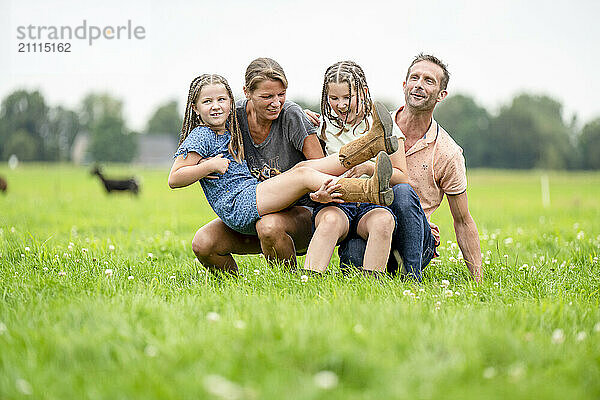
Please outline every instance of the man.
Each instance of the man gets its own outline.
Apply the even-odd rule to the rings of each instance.
[[[392,255],[388,264],[388,271],[392,272],[398,268],[400,258],[407,273],[420,281],[422,270],[435,255],[440,242],[439,228],[430,222],[430,217],[439,206],[446,195],[454,223],[456,238],[467,266],[474,279],[479,282],[481,278],[481,253],[477,227],[469,212],[466,189],[467,185],[464,156],[461,149],[448,134],[433,118],[434,107],[446,98],[449,75],[446,65],[436,57],[420,53],[413,61],[408,69],[403,88],[406,104],[392,113],[392,118],[407,138],[404,144],[410,185],[398,185],[394,187],[395,200],[391,207],[398,220],[397,232],[392,247]],[[338,251],[341,263],[347,265],[361,265],[365,245],[364,240],[354,237],[341,244]]]

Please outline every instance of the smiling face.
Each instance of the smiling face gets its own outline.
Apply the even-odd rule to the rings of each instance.
[[[421,61],[414,64],[409,71],[407,79],[403,84],[406,106],[418,111],[428,111],[433,109],[437,103],[446,97],[447,92],[441,89],[441,82],[443,75],[443,71],[441,67],[429,61]]]
[[[203,87],[200,91],[196,101],[192,109],[199,115],[203,123],[212,129],[217,132],[221,132],[225,130],[225,125],[232,108],[232,100],[228,94],[227,90],[223,84],[209,84]]]
[[[337,83],[329,82],[327,89],[327,100],[332,109],[341,120],[348,124],[353,125],[362,118],[364,111],[364,100],[358,98],[354,86],[350,91],[350,85],[346,82]],[[357,110],[357,103],[359,104],[358,111]]]
[[[282,82],[278,80],[272,80],[268,79],[258,83],[253,91],[249,91],[245,86],[244,91],[248,100],[252,103],[253,110],[259,120],[267,120],[272,121],[277,119],[282,110],[283,105],[286,99],[286,88]]]

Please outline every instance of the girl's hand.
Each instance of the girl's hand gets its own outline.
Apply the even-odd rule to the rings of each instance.
[[[335,191],[341,187],[341,185],[333,183],[333,179],[327,179],[321,186],[318,190],[314,192],[309,194],[309,196],[313,201],[321,203],[328,203],[332,202],[337,203],[343,203],[344,201],[339,197],[343,196]]]
[[[320,114],[314,112],[308,109],[304,109],[304,112],[307,116],[310,122],[316,127],[318,127],[320,124]]]
[[[212,170],[216,173],[223,174],[227,171],[230,161],[229,159],[225,158],[223,158],[223,154],[218,154],[218,155],[214,157],[209,160],[206,161],[211,163],[214,169]]]
[[[203,158],[198,161],[197,165],[201,164],[209,160],[212,160],[213,157],[209,157],[207,158]],[[212,174],[204,177],[204,179],[216,179],[220,178],[216,175]]]
[[[372,176],[374,172],[374,163],[370,162],[371,161],[367,161],[354,167],[348,170],[344,175],[344,177],[352,178],[353,177],[360,177],[364,175]]]

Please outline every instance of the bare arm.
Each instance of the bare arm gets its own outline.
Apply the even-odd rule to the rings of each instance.
[[[481,266],[482,263],[480,243],[476,225],[469,211],[468,206],[467,194],[465,192],[458,195],[447,195],[450,210],[454,221],[454,227],[458,245],[463,255],[465,263],[476,282],[480,282],[482,273]]]
[[[220,155],[207,159],[203,159],[197,152],[189,152],[186,158],[181,155],[176,158],[171,169],[168,180],[169,188],[178,188],[187,186],[205,177],[211,177],[210,174],[217,173],[223,173],[228,169],[229,160]]]
[[[309,134],[304,140],[302,152],[307,159],[323,158],[324,156],[323,150],[319,141],[316,134]]]

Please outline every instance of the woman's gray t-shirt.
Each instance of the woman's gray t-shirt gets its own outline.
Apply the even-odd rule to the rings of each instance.
[[[260,181],[270,178],[291,168],[299,162],[306,159],[302,152],[304,141],[308,135],[316,133],[316,129],[308,119],[299,105],[290,101],[286,101],[278,118],[272,122],[269,134],[265,140],[259,144],[254,143],[250,135],[246,110],[247,98],[236,101],[236,111],[239,125],[242,133],[244,149],[244,157],[252,175]]]

